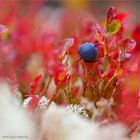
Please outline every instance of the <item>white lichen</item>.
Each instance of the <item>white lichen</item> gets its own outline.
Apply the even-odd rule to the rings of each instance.
[[[28,97],[28,98],[24,100],[22,105],[25,109],[29,103],[32,99],[32,97]]]
[[[39,99],[38,106],[41,111],[45,111],[49,102],[51,101],[44,96],[43,96]],[[53,101],[50,106],[55,105],[55,103]]]
[[[24,136],[26,137],[30,140],[32,140],[33,132],[34,134],[33,128],[34,128],[31,118],[30,120],[30,115],[26,113],[24,109],[15,102],[15,96],[12,96],[12,94],[11,90],[7,84],[0,83],[0,117],[0,138],[3,139],[7,139],[13,136],[16,140],[16,137],[20,136]]]
[[[122,126],[117,124],[113,125],[109,125],[100,127],[100,125],[99,124],[94,122],[87,119],[83,119],[74,113],[68,112],[64,110],[66,109],[56,106],[52,106],[46,111],[44,111],[40,119],[41,119],[41,123],[39,127],[38,127],[36,139],[39,140],[128,140],[126,136],[126,129]]]
[[[38,102],[37,108],[41,111],[43,111],[47,109],[47,106],[50,100],[45,97],[46,96],[42,96],[42,98],[41,96]],[[25,99],[22,105],[25,109],[26,108],[31,100],[32,100],[32,97],[27,97],[29,98]],[[53,101],[50,105],[51,105],[51,106],[55,104]]]
[[[78,105],[74,104],[76,105],[71,104],[67,106],[66,106],[65,110],[68,112],[73,113],[84,118],[88,118],[88,115],[84,109],[81,105]]]

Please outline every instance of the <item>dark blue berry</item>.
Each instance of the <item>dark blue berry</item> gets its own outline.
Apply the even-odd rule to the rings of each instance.
[[[97,56],[97,49],[95,45],[91,43],[87,43],[89,42],[83,44],[79,47],[78,51],[82,59],[87,62],[93,61]]]

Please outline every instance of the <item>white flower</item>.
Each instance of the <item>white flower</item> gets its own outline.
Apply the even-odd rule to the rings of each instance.
[[[82,106],[78,105],[75,105],[71,104],[67,106],[66,106],[65,110],[68,112],[72,113],[76,113],[75,114],[80,116],[84,118],[88,118],[88,115]]]

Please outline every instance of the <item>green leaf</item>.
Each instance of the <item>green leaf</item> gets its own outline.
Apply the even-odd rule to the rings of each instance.
[[[106,28],[107,32],[111,34],[112,35],[116,34],[120,29],[121,27],[121,22],[117,20],[113,20],[111,23],[106,26]]]

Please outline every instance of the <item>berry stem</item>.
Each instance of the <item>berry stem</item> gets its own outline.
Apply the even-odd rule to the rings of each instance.
[[[83,97],[85,97],[85,92],[87,87],[86,86],[88,74],[88,71],[86,63],[84,63],[84,68],[85,66],[84,70],[85,68],[85,75],[83,81]]]
[[[98,42],[94,45],[97,46],[102,43]]]
[[[81,57],[75,62],[78,63],[82,58]]]

